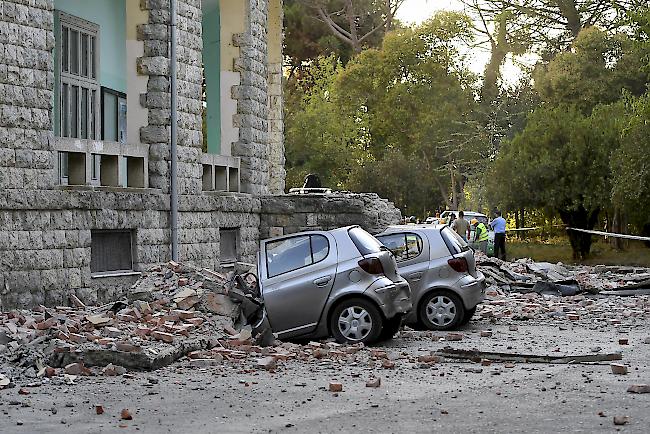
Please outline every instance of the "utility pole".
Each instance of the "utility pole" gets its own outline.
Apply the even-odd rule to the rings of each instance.
[[[170,142],[170,157],[171,161],[170,174],[170,220],[171,238],[172,260],[179,261],[178,234],[178,194],[177,161],[178,157],[177,148],[177,76],[177,0],[170,0],[170,107],[170,131],[171,135]]]

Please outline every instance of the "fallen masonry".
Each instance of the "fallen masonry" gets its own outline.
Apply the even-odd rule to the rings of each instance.
[[[126,294],[126,298],[103,306],[86,306],[75,296],[70,297],[72,306],[40,307],[32,310],[15,310],[0,314],[0,368],[0,388],[9,386],[8,378],[26,378],[49,377],[65,374],[78,376],[96,374],[102,372],[91,367],[103,368],[104,375],[120,375],[124,369],[151,370],[165,366],[192,352],[214,349],[228,354],[230,348],[260,344],[252,335],[244,314],[249,297],[239,290],[228,275],[171,262],[148,270]]]

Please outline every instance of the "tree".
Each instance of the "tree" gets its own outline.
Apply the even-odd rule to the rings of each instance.
[[[550,103],[557,104],[565,103],[578,105],[583,111],[588,112],[599,104],[607,104],[619,100],[625,91],[637,96],[645,93],[648,82],[648,71],[644,71],[643,58],[650,53],[647,47],[636,46],[625,34],[609,35],[594,27],[583,30],[574,41],[571,50],[559,54],[546,65],[540,65],[535,74],[535,86],[544,100]]]
[[[383,35],[392,29],[395,14],[405,0],[299,0],[303,4],[312,10],[315,17],[327,26],[331,33],[345,44],[349,45],[354,53],[358,54],[374,38],[379,37],[379,41]]]
[[[319,58],[310,66],[309,71],[302,79],[289,83],[294,89],[286,103],[286,132],[287,186],[300,186],[305,175],[309,173],[317,173],[325,187],[346,188],[350,172],[366,158],[367,136],[366,116],[363,112],[352,110],[339,105],[336,99],[335,79],[344,66],[333,56]]]
[[[494,203],[506,208],[517,209],[521,206],[545,210],[551,218],[556,212],[567,226],[582,229],[593,229],[598,222],[600,211],[609,206],[611,183],[609,160],[613,152],[619,146],[621,117],[620,104],[598,107],[589,115],[584,115],[580,109],[573,105],[561,104],[557,106],[542,106],[530,116],[525,130],[509,142],[505,143],[491,170],[491,175],[488,179],[488,191]],[[588,257],[591,245],[591,236],[570,230],[568,233],[575,259]]]
[[[437,188],[449,207],[457,208],[461,199],[464,185],[475,166],[484,160],[478,152],[478,131],[470,115],[475,104],[472,87],[474,77],[463,67],[462,58],[456,48],[459,42],[471,38],[471,24],[466,16],[458,13],[441,13],[415,29],[402,29],[387,35],[380,50],[366,50],[348,64],[337,80],[341,104],[367,111],[370,129],[370,150],[376,161],[382,161],[394,150],[422,162],[423,173],[422,182],[424,189],[432,185]]]

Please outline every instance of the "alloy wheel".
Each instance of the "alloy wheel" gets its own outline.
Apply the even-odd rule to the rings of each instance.
[[[352,341],[360,341],[367,337],[371,331],[373,326],[372,316],[363,307],[357,306],[350,306],[341,312],[338,319],[338,324],[339,330],[344,337]]]
[[[455,319],[458,312],[455,303],[448,297],[444,295],[436,295],[428,303],[426,307],[426,315],[429,321],[439,327],[443,327],[448,325]]]

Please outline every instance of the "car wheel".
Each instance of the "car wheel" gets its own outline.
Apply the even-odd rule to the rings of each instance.
[[[465,311],[465,313],[463,319],[463,320],[458,324],[462,326],[468,324],[475,313],[476,311],[476,305],[475,307],[469,310]]]
[[[378,340],[382,331],[384,323],[381,313],[372,303],[362,299],[348,299],[336,306],[331,316],[330,323],[330,329],[333,336],[339,343],[372,343]]]
[[[431,330],[449,330],[455,328],[463,321],[465,310],[460,298],[451,292],[441,291],[434,290],[425,296],[420,305],[419,312],[419,321],[426,327]]]
[[[402,322],[402,316],[398,315],[384,322],[384,325],[379,338],[382,341],[388,340],[392,339],[394,335],[398,332],[401,326]]]

